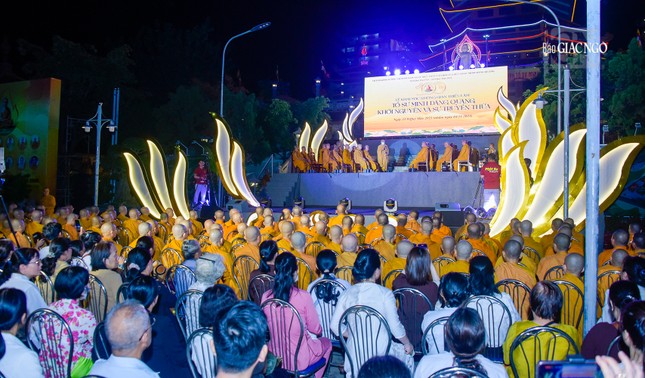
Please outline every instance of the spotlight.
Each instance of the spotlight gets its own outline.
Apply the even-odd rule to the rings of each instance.
[[[391,198],[390,198],[385,201],[384,200],[383,208],[384,212],[389,213],[395,213],[398,209],[398,203],[395,199]]]
[[[401,70],[399,69],[395,69],[394,71],[394,75],[397,76],[401,74]]]
[[[341,204],[345,206],[346,213],[347,211],[348,213],[351,209],[351,201],[349,198],[345,197],[339,201],[339,204]]]
[[[470,67],[470,69],[474,69],[475,68],[475,64],[471,64]]]
[[[464,66],[463,65],[459,65],[459,70],[463,70]]]
[[[405,74],[410,74],[410,70],[406,69],[405,72]]]
[[[414,74],[419,74],[420,72],[420,70],[419,69],[415,69],[414,72]]]
[[[449,68],[450,71],[453,71],[454,70],[454,66],[451,65]]]
[[[388,66],[384,66],[383,68],[385,72],[386,71],[388,70]]]
[[[481,63],[480,66],[481,68],[485,68],[485,64],[483,63]]]
[[[475,209],[471,206],[467,206],[463,208],[464,215],[465,214],[471,213],[475,214]]]
[[[390,76],[391,74],[392,73],[388,70],[387,72],[386,70],[386,76]]]
[[[294,206],[298,206],[304,210],[305,208],[305,201],[303,197],[301,195],[300,197],[294,200]]]
[[[84,131],[88,133],[91,131],[91,127],[89,123],[89,121],[85,123],[85,126],[83,126]]]

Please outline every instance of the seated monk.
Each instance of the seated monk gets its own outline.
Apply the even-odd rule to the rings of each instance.
[[[351,147],[348,145],[342,149],[342,164],[344,165],[348,165],[349,167],[348,172],[354,172],[354,160],[353,162]]]
[[[323,173],[324,172],[328,172],[329,170],[329,165],[331,161],[330,154],[330,145],[328,144],[323,144],[322,147],[319,152],[318,159],[318,163],[321,164]]]
[[[461,162],[469,162],[470,160],[470,147],[467,142],[466,140],[462,140],[462,147],[459,154],[455,160],[453,162],[453,171],[458,171],[458,163]],[[463,168],[463,171],[466,171],[468,169]]]
[[[336,144],[330,152],[330,161],[331,171],[338,171],[342,169],[342,153],[337,145]]]
[[[628,246],[629,242],[629,236],[628,232],[622,229],[618,229],[612,233],[611,242],[612,248],[605,250],[598,255],[598,265],[601,266],[611,259],[612,254],[614,250],[619,249],[629,250]]]
[[[581,278],[581,275],[584,269],[584,259],[582,255],[575,253],[569,253],[565,259],[564,268],[565,274],[557,280],[569,282],[579,289],[584,296],[584,284]],[[583,298],[578,296],[572,290],[564,297],[568,302],[568,306],[564,306],[563,310],[567,308],[567,314],[562,314],[562,319],[568,319],[568,324],[577,327],[579,333],[582,334],[583,321],[581,320],[579,324],[575,324],[579,315],[583,310]],[[560,286],[563,293],[567,292],[567,288],[563,285]]]
[[[404,240],[396,244],[396,252],[395,257],[382,264],[382,271],[381,275],[384,282],[389,273],[395,270],[404,270],[406,265],[408,255],[414,246],[412,243],[406,240]],[[394,280],[390,278],[385,284],[392,291],[392,284]]]
[[[306,159],[301,153],[298,149],[297,145],[293,151],[291,156],[292,160],[293,167],[296,172],[305,172],[309,169],[307,160]]]
[[[394,226],[387,224],[383,226],[382,233],[382,240],[380,240],[373,245],[373,249],[377,250],[382,257],[387,261],[394,258],[396,249],[395,245],[396,231]]]
[[[482,239],[483,233],[483,229],[481,228],[479,223],[476,222],[467,226],[467,241],[472,245],[473,249],[480,251],[493,263],[496,261],[497,257],[496,252]]]
[[[415,158],[411,163],[409,167],[420,171],[419,164],[425,164],[425,170],[429,170],[429,168],[435,163],[431,159],[428,143],[423,141],[421,149]]]
[[[457,243],[455,249],[454,256],[456,260],[444,266],[441,270],[441,275],[443,276],[447,274],[452,272],[469,274],[469,262],[472,255],[472,246],[467,241],[463,240]],[[450,238],[446,240],[446,245],[451,245],[451,239],[454,244],[454,239]]]
[[[363,149],[363,155],[368,164],[369,169],[374,172],[378,172],[378,166],[376,162],[369,152],[369,146],[365,145]]]
[[[442,171],[442,164],[444,163],[448,164],[449,167],[452,161],[453,149],[449,142],[445,142],[444,144],[445,148],[444,153],[441,158],[438,159],[436,163],[436,170],[438,171]]]
[[[362,146],[359,144],[353,149],[352,154],[353,159],[355,164],[360,166],[360,170],[364,172],[365,171],[369,168],[368,163],[363,154],[362,150]]]
[[[533,275],[519,265],[518,265],[522,252],[522,245],[517,240],[510,240],[503,246],[502,255],[504,262],[498,265],[495,269],[495,282],[497,283],[505,279],[513,279],[521,281],[531,289],[534,287],[537,282],[534,273]],[[529,305],[528,301],[524,301],[524,305],[520,312],[524,320],[528,318]]]
[[[554,236],[552,249],[556,252],[553,254],[545,257],[541,259],[537,267],[537,276],[540,280],[544,280],[547,272],[552,268],[556,266],[562,266],[568,253],[570,245],[570,237],[563,233],[561,233]]]

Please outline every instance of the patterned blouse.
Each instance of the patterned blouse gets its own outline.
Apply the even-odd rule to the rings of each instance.
[[[93,335],[97,322],[95,316],[90,311],[79,306],[78,300],[68,299],[61,299],[48,306],[53,310],[63,317],[69,325],[73,335],[74,345],[72,365],[73,367],[80,357],[92,358],[91,353],[93,345]],[[69,348],[64,346],[58,351],[58,357],[61,361],[65,361],[69,356]],[[66,338],[63,338],[63,343],[66,343]]]

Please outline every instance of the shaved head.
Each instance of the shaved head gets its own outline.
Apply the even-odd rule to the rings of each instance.
[[[291,235],[291,234],[294,230],[294,226],[292,222],[288,221],[282,221],[279,227],[282,234],[287,235]]]
[[[577,253],[570,253],[566,256],[564,264],[566,268],[567,272],[579,276],[582,272],[584,268],[584,260],[583,256]]]
[[[518,235],[514,235],[510,237],[509,240],[517,241],[521,246],[522,250],[524,246],[524,240],[522,236]]]
[[[506,242],[503,248],[503,253],[506,261],[515,262],[519,261],[522,251],[522,245],[518,241],[514,240],[510,240]]]
[[[612,266],[618,267],[622,269],[625,259],[628,255],[627,251],[623,249],[617,249],[612,252],[611,263]]]
[[[569,250],[571,242],[571,237],[568,235],[564,233],[558,233],[555,237],[553,243],[553,247],[555,252],[566,252]]]
[[[365,224],[365,219],[363,215],[362,214],[357,214],[354,220],[354,223],[358,224],[362,226],[366,225]]]
[[[453,251],[455,247],[455,240],[452,236],[447,236],[442,239],[441,247],[442,251],[446,254],[451,254]]]
[[[520,230],[524,236],[530,236],[533,231],[533,226],[531,221],[529,220],[523,220],[520,224]]]
[[[471,256],[472,252],[472,246],[469,242],[465,240],[462,240],[457,243],[456,250],[456,258],[459,260],[469,260]]]
[[[622,229],[617,229],[619,230],[614,231],[611,238],[613,246],[616,247],[626,247],[629,240],[629,236],[628,232]]]
[[[303,251],[305,247],[306,243],[306,237],[303,233],[298,231],[298,232],[293,233],[290,240],[293,248],[298,251]]]
[[[433,229],[433,225],[431,221],[425,221],[421,223],[421,233],[424,235],[429,235],[431,234]]]
[[[254,244],[260,241],[260,232],[258,228],[254,226],[249,226],[251,227],[247,227],[244,231],[244,239],[249,243]]]
[[[382,234],[384,240],[391,242],[394,238],[396,234],[396,230],[394,226],[393,226],[389,224],[383,226]]]
[[[326,235],[327,231],[327,225],[325,222],[319,221],[315,223],[315,229],[317,234],[322,236]]]
[[[412,248],[414,248],[414,244],[406,240],[403,240],[396,244],[396,255],[401,258],[407,258]]]
[[[343,237],[341,243],[343,253],[344,252],[356,252],[358,248],[358,241],[357,237],[353,234],[348,234]],[[333,226],[336,227],[338,226]]]
[[[341,227],[336,225],[335,225],[331,227],[329,231],[329,235],[331,240],[336,243],[340,243],[340,242],[343,237],[343,232]]]
[[[480,228],[478,224],[476,223],[472,223],[467,226],[467,230],[468,238],[473,239],[478,239],[480,236]]]
[[[382,213],[378,215],[377,220],[378,224],[381,225],[386,225],[389,223],[388,219],[388,215]]]

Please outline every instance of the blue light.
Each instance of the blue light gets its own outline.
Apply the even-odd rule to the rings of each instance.
[[[386,70],[386,76],[390,76],[391,74],[392,73],[388,70],[387,72]]]
[[[394,70],[394,75],[397,76],[401,74],[401,70],[397,68],[397,69]]]
[[[410,74],[410,70],[406,69],[405,72],[405,74]]]
[[[481,63],[480,66],[481,68],[485,68],[485,64],[483,63]]]
[[[419,74],[420,72],[420,70],[419,69],[415,69],[414,72],[414,74]]]
[[[463,70],[464,68],[464,66],[463,65],[459,65],[459,70]]]
[[[454,70],[454,66],[451,65],[449,68],[450,71],[453,71]]]

